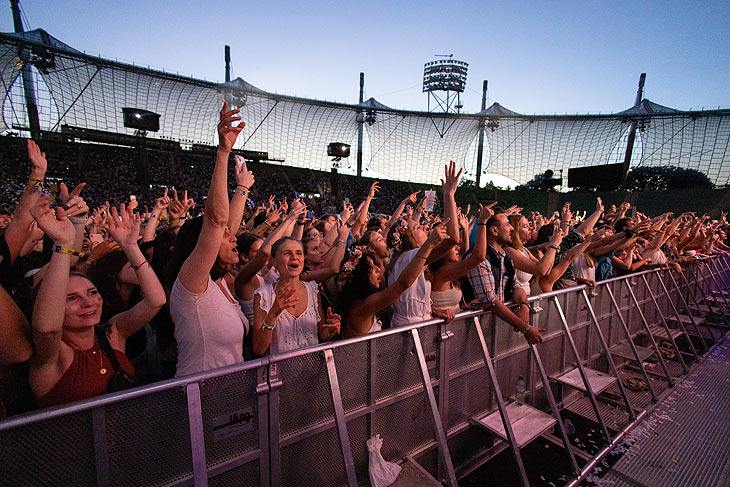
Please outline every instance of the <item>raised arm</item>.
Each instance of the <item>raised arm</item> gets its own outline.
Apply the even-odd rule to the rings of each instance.
[[[207,288],[210,270],[214,264],[219,251],[222,239],[227,227],[229,215],[229,205],[227,193],[227,168],[230,152],[238,136],[245,126],[245,122],[241,122],[236,126],[230,125],[234,122],[240,120],[239,110],[228,110],[228,105],[224,102],[220,115],[220,121],[218,125],[219,145],[212,177],[205,205],[202,229],[194,250],[181,267],[178,277],[181,283],[191,294],[202,294]]]
[[[168,188],[165,188],[164,195],[156,199],[155,205],[144,229],[142,238],[142,242],[154,241],[156,235],[156,231],[162,212],[170,205],[171,201],[168,195]]]
[[[237,162],[234,166],[236,181],[236,187],[230,202],[230,211],[228,223],[229,229],[232,235],[237,235],[238,231],[240,227],[249,193],[250,188],[254,185],[255,179],[252,171],[249,171],[244,160],[240,165]]]
[[[44,179],[47,167],[46,154],[41,152],[38,146],[32,139],[28,139],[27,143],[29,159],[31,163],[31,172],[22,195],[15,209],[13,219],[4,232],[4,237],[9,250],[12,262],[18,257],[27,239],[33,218],[30,212],[38,201],[41,195],[41,189],[44,183]]]
[[[496,201],[486,206],[480,206],[480,212],[477,221],[477,234],[473,251],[466,259],[444,265],[435,272],[432,279],[434,287],[438,287],[445,282],[451,281],[459,278],[465,275],[486,258],[487,250],[487,236],[486,227],[487,221],[495,214],[491,208],[497,203]]]
[[[346,225],[338,223],[332,227],[338,229],[337,240],[331,248],[326,252],[324,264],[319,268],[302,272],[300,279],[303,281],[311,281],[322,282],[337,274],[340,269],[340,265],[344,257],[346,246],[346,242],[349,233],[349,229]]]
[[[234,285],[236,295],[240,298],[244,296],[244,286],[263,268],[270,256],[272,246],[274,242],[290,233],[292,227],[299,217],[300,213],[307,209],[300,200],[294,200],[291,205],[290,212],[282,223],[274,229],[264,241],[252,260],[242,266],[235,278]]]
[[[444,220],[447,220],[446,227],[448,236],[456,243],[459,243],[460,236],[459,229],[459,223],[455,198],[455,194],[463,168],[456,172],[456,162],[450,161],[449,165],[444,167],[445,171],[445,177],[441,181],[443,187],[444,197]]]
[[[576,232],[583,237],[592,233],[594,227],[604,210],[601,198],[597,196],[596,201],[596,207],[593,213],[587,218],[576,228]]]
[[[390,218],[386,224],[384,231],[384,235],[387,235],[388,231],[392,226],[400,217],[407,204],[411,203],[415,204],[417,201],[417,196],[420,191],[416,191],[405,198],[399,205],[393,213]]]
[[[369,209],[372,201],[375,195],[379,190],[379,181],[374,181],[371,186],[368,195],[362,205],[358,209],[356,216],[356,220],[351,230],[354,235],[361,235],[361,229],[364,228],[367,223]]]
[[[409,263],[401,272],[395,282],[384,289],[372,294],[362,301],[355,302],[348,314],[354,316],[368,318],[395,302],[413,283],[422,271],[431,251],[447,238],[447,232],[445,226],[439,225],[431,231],[428,238]],[[349,336],[355,336],[367,333],[373,323],[369,319],[350,320],[351,325],[347,331]]]
[[[50,197],[46,195],[41,198],[32,210],[32,214],[40,226],[57,247],[59,251],[53,252],[44,277],[40,284],[32,315],[32,337],[34,348],[34,352],[32,360],[35,367],[39,367],[59,365],[60,347],[65,310],[71,255],[68,251],[73,244],[76,232],[72,223],[66,216],[63,208],[57,208],[55,213],[50,207]]]
[[[123,350],[124,344],[127,338],[145,326],[157,313],[166,302],[165,292],[155,273],[142,253],[137,243],[139,234],[141,217],[123,204],[118,209],[111,207],[110,233],[125,254],[138,280],[142,293],[143,299],[133,307],[112,317],[109,322],[112,328],[110,339],[117,342],[117,348]]]

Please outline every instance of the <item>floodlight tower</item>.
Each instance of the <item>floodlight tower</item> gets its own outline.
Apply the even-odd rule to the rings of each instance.
[[[424,63],[423,92],[428,94],[428,112],[459,113],[463,106],[459,97],[464,91],[467,77],[468,63],[454,59],[452,54],[447,55],[434,55],[440,59]]]

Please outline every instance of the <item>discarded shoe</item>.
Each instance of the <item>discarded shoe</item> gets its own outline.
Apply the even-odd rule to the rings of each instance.
[[[629,389],[636,392],[648,390],[648,386],[646,382],[642,378],[636,377],[627,377],[622,380],[623,385]]]

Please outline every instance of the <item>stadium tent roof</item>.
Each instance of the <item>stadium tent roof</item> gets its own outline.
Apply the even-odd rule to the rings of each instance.
[[[139,108],[160,114],[160,131],[147,136],[179,141],[184,148],[196,143],[217,144],[215,129],[222,96],[227,95],[247,123],[236,147],[268,152],[271,158],[283,160],[285,165],[325,170],[332,168],[325,149],[329,142],[356,143],[358,113],[365,109],[372,112],[370,121],[364,125],[364,167],[393,179],[438,184],[445,161],[455,160],[473,177],[475,173],[478,133],[485,126],[483,171],[505,176],[522,183],[547,169],[560,170],[622,161],[630,122],[636,122],[638,129],[632,165],[674,165],[704,171],[716,185],[730,184],[730,110],[681,112],[646,100],[623,112],[605,115],[522,115],[496,103],[478,114],[444,114],[392,109],[372,98],[361,104],[335,103],[276,94],[261,89],[239,78],[228,83],[217,83],[144,68],[84,54],[39,29],[21,34],[0,34],[0,85],[5,91],[0,114],[0,131],[29,129],[20,69],[29,63],[34,76],[42,131],[61,131],[64,125],[129,135],[133,132],[123,126],[121,107]]]
[[[222,91],[231,90],[240,90],[244,91],[262,93],[262,94],[267,92],[258,88],[245,81],[239,77],[228,82],[220,84],[219,86]]]
[[[521,115],[518,113],[513,111],[506,108],[499,104],[500,103],[494,102],[491,106],[484,110],[476,113],[476,115],[494,115],[498,116],[503,115]]]
[[[368,108],[377,109],[381,109],[392,110],[391,108],[379,102],[373,98],[372,97],[362,103],[358,104],[359,106]]]
[[[618,113],[617,115],[641,115],[664,114],[670,114],[679,113],[680,111],[675,109],[660,105],[644,98],[641,102],[633,107]]]

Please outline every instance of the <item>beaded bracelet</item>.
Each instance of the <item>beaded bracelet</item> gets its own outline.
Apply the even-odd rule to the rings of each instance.
[[[276,324],[272,325],[268,325],[264,320],[262,323],[262,327],[265,329],[269,330],[273,330],[276,328]]]
[[[135,265],[130,262],[130,266],[136,271],[140,269],[144,264],[148,264],[149,265],[148,261],[145,258],[140,264],[136,265]]]

